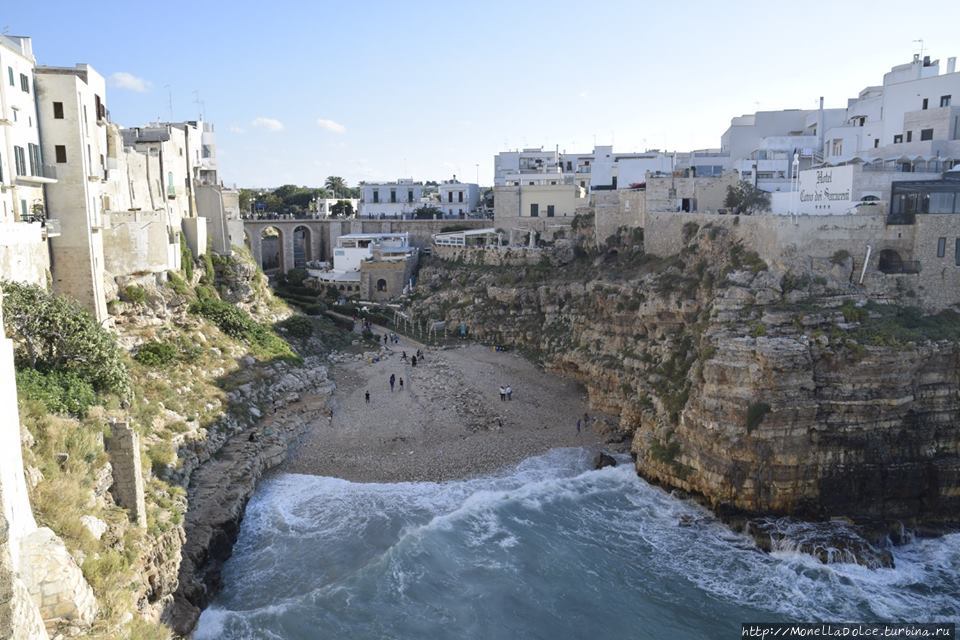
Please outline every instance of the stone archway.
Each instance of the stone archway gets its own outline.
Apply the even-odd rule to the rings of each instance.
[[[278,227],[270,226],[263,229],[260,234],[261,254],[261,267],[265,273],[274,273],[283,271],[284,259],[284,245],[282,232]]]
[[[884,249],[879,252],[878,261],[878,270],[883,273],[890,274],[903,273],[904,269],[903,261],[900,255],[897,251],[890,249]]]
[[[295,228],[293,232],[293,252],[294,268],[302,269],[306,267],[306,264],[314,259],[312,253],[312,234],[310,229],[306,226],[300,225]]]
[[[387,283],[385,279],[381,278],[376,281],[376,289],[378,292],[382,292],[386,291],[387,287]]]

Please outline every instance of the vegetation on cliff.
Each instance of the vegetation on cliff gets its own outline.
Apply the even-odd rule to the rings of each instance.
[[[21,416],[25,432],[24,457],[32,503],[38,522],[57,533],[77,560],[100,603],[100,613],[87,638],[167,638],[170,632],[159,620],[175,589],[187,506],[182,453],[202,445],[226,418],[243,423],[255,418],[242,407],[234,407],[228,394],[239,385],[259,383],[258,365],[299,361],[298,349],[310,348],[317,336],[337,333],[331,322],[294,316],[269,294],[265,279],[243,252],[234,257],[199,261],[195,272],[192,258],[184,272],[169,274],[163,286],[141,281],[121,288],[121,299],[110,304],[113,330],[101,326],[73,302],[31,286],[3,283],[6,331],[15,341]],[[127,511],[116,506],[108,491],[111,473],[103,442],[111,420],[128,420],[140,435],[147,510],[147,528],[141,529],[131,522]]]

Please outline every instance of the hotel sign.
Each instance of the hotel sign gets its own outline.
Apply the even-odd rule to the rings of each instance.
[[[853,165],[837,166],[801,171],[799,175],[799,212],[803,214],[846,214],[853,204],[852,192],[853,172]]]

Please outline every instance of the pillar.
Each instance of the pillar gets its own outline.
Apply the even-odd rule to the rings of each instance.
[[[112,422],[109,437],[105,438],[105,447],[109,455],[113,473],[113,482],[110,492],[117,504],[128,511],[131,520],[141,527],[146,527],[146,512],[144,496],[144,490],[138,434],[125,422]]]

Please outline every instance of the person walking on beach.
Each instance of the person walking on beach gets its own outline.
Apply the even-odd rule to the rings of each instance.
[[[365,403],[368,404],[370,403],[370,394],[368,390],[366,391],[365,392]]]
[[[407,362],[407,356],[405,351],[402,351],[401,360],[403,362]]]
[[[499,388],[499,392],[500,398],[501,401],[505,401],[506,397],[506,390],[505,388],[502,384]]]
[[[400,391],[403,391],[404,387],[404,382],[402,377],[400,377],[399,380],[399,387]]]
[[[419,349],[418,349],[416,354],[418,359],[423,360],[423,355],[421,350]]]
[[[392,393],[394,390],[395,383],[396,379],[396,376],[392,373],[389,379],[389,383]]]
[[[576,429],[578,436],[581,434],[582,419],[578,418],[576,424]]]
[[[416,367],[417,363],[417,357],[415,356],[413,356],[411,360],[411,366]]]
[[[506,396],[507,401],[512,401],[512,387],[509,385],[507,385],[505,390]]]

